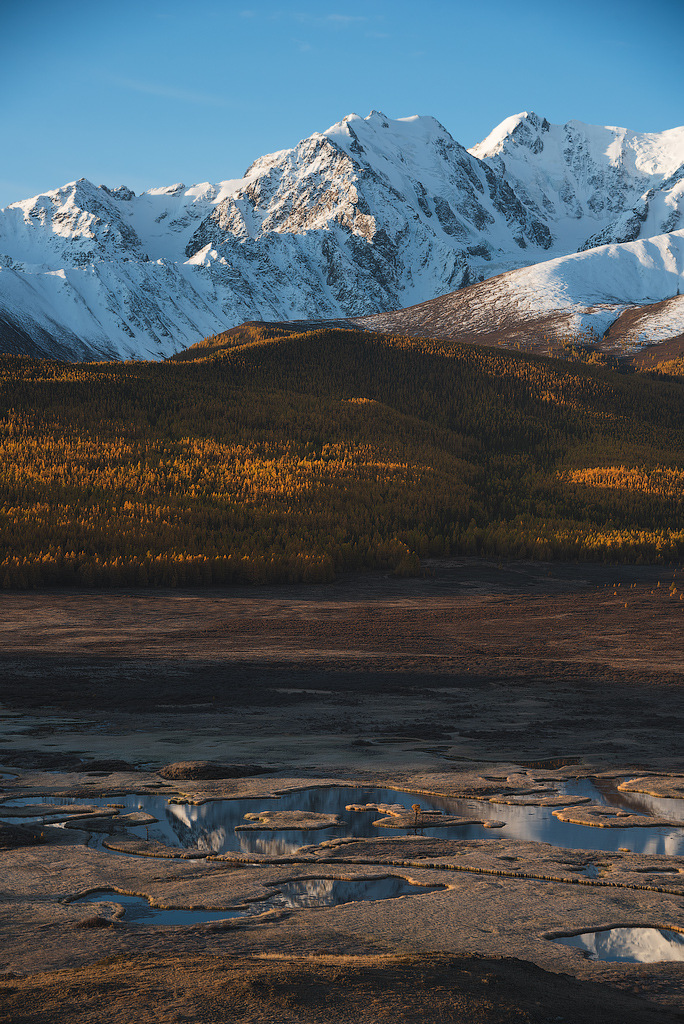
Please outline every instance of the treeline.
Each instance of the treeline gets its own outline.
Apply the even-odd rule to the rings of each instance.
[[[681,355],[668,360],[663,360],[657,364],[656,373],[673,376],[684,376],[684,356]]]
[[[549,559],[667,560],[684,558],[683,449],[684,387],[679,379],[648,374],[619,375],[609,368],[513,354],[502,350],[338,330],[279,336],[254,326],[224,346],[220,337],[192,350],[195,358],[158,363],[71,364],[0,356],[0,584],[5,587],[82,586],[184,586],[332,580],[338,572],[378,568],[409,575],[420,571],[420,558],[461,554]]]

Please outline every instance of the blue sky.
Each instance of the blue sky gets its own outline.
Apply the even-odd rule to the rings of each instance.
[[[364,116],[376,108],[392,118],[431,113],[466,147],[477,143],[505,116],[531,109],[557,123],[573,118],[595,124],[616,124],[642,131],[658,131],[684,123],[684,23],[681,0],[652,0],[647,4],[624,0],[575,0],[571,3],[438,0],[349,0],[345,3],[303,2],[199,2],[193,6],[173,0],[122,0],[116,3],[27,0],[20,4],[5,0],[0,37],[0,103],[3,145],[0,154],[0,207],[85,175],[97,184],[126,184],[137,192],[158,185],[239,177],[257,155],[294,145],[313,131],[322,131],[352,111]]]

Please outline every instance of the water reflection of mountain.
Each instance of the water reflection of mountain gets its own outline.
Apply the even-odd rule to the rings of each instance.
[[[302,846],[318,844],[325,839],[353,836],[360,837],[376,837],[379,831],[372,825],[379,815],[377,811],[355,812],[349,825],[314,831],[284,830],[266,835],[262,833],[234,833],[235,826],[244,823],[245,813],[269,809],[281,811],[300,810],[326,814],[337,814],[349,820],[350,816],[345,810],[347,803],[396,802],[390,790],[339,788],[312,789],[286,794],[278,798],[265,799],[258,803],[253,800],[237,800],[211,801],[200,805],[180,804],[166,804],[155,836],[169,844],[186,848],[210,849],[214,852],[238,850],[275,856],[292,853]],[[411,794],[403,794],[405,806],[409,807],[412,800]]]
[[[279,909],[302,909],[310,907],[329,907],[354,901],[386,899],[407,895],[428,893],[446,886],[417,886],[401,878],[388,877],[379,879],[361,880],[344,880],[324,878],[297,880],[279,885],[276,893],[268,899],[250,903],[245,906],[217,911],[191,910],[179,908],[169,910],[152,906],[148,898],[121,894],[113,890],[90,893],[72,902],[77,903],[113,903],[123,906],[126,923],[134,924],[188,925],[258,914]]]
[[[289,907],[329,906],[334,905],[335,879],[308,879],[303,881],[291,882],[283,886],[278,894],[273,897],[274,904]],[[358,883],[360,887],[364,883]]]
[[[176,845],[186,848],[192,848],[204,852],[218,853],[228,848],[226,827],[224,825],[208,826],[201,816],[191,812],[200,809],[189,805],[174,805],[167,806],[166,813],[167,819],[178,841]]]
[[[677,932],[662,930],[654,928],[636,928],[624,927],[559,938],[557,942],[577,947],[585,951],[590,959],[613,962],[653,963],[661,961],[684,960],[684,935]]]
[[[445,887],[442,886],[419,886],[397,877],[386,877],[371,879],[356,879],[352,880],[323,878],[296,880],[278,886],[279,892],[268,900],[269,906],[295,909],[314,907],[330,907],[352,902],[388,899],[406,895],[425,894]]]
[[[321,832],[312,833],[292,832],[282,832],[267,834],[239,833],[241,849],[246,853],[258,853],[270,856],[284,856],[294,853],[303,846],[321,842]],[[330,839],[327,830],[325,836]],[[315,835],[317,838],[308,838]]]
[[[635,812],[664,817],[684,822],[684,799],[657,797],[650,794],[630,791],[618,791],[614,793],[606,794],[606,799],[610,803]]]
[[[447,813],[472,818],[505,820],[506,827],[495,832],[478,825],[425,829],[419,834],[443,839],[496,841],[503,838],[543,842],[562,848],[613,851],[623,847],[644,854],[684,855],[684,828],[670,827],[614,828],[596,828],[559,821],[548,807],[495,804],[489,802],[410,793],[378,788],[329,787],[303,790],[263,799],[215,800],[199,805],[169,803],[161,796],[129,795],[119,800],[129,809],[141,808],[158,818],[157,824],[131,830],[142,838],[148,837],[172,846],[217,852],[238,851],[276,856],[291,854],[302,846],[313,845],[338,837],[387,838],[386,832],[372,825],[382,814],[376,810],[346,812],[347,804],[400,804],[408,809],[418,801],[424,810],[440,809]],[[235,826],[243,823],[245,814],[267,810],[298,810],[341,815],[349,824],[328,829],[305,832],[290,830],[267,833],[234,833]],[[666,801],[640,794],[615,794],[615,788],[599,791],[590,779],[559,783],[559,789],[569,795],[585,795],[596,802],[604,804],[616,802],[684,819],[684,801]],[[392,830],[392,838],[413,833],[412,829]],[[681,805],[670,810],[663,805],[671,803]]]

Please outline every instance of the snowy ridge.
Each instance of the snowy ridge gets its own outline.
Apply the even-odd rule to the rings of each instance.
[[[243,321],[357,317],[425,302],[491,279],[500,310],[511,304],[535,320],[556,314],[582,325],[589,319],[601,333],[626,306],[676,297],[681,270],[681,213],[684,202],[684,127],[652,136],[571,122],[557,127],[529,112],[506,120],[480,144],[468,152],[431,116],[391,120],[375,110],[366,119],[353,114],[292,148],[258,158],[240,180],[156,188],[137,196],[124,186],[112,190],[83,179],[0,210],[0,347],[70,358],[162,358]],[[460,312],[474,322],[483,318],[474,310]],[[666,316],[660,314],[658,333],[667,332]],[[603,312],[586,310],[603,303]]]
[[[605,350],[623,352],[684,333],[684,230],[641,241],[604,246],[520,269],[408,309],[354,319],[354,323],[368,330],[417,336],[472,339],[473,334],[486,344],[489,338],[534,348],[548,335],[562,338],[601,339],[611,325],[620,324]],[[630,316],[628,325],[620,323],[623,312],[640,313]]]
[[[675,336],[684,336],[684,295],[680,295],[637,311],[639,315],[631,318],[629,323],[623,325],[620,318],[614,326],[619,328],[619,338],[621,343],[631,349],[639,349],[648,344],[657,344]]]
[[[525,204],[540,211],[552,232],[555,241],[571,251],[611,242],[623,242],[671,231],[684,225],[684,126],[655,134],[636,133],[623,128],[590,126],[577,121],[555,126],[533,113],[526,112],[507,119],[470,152],[506,178]]]

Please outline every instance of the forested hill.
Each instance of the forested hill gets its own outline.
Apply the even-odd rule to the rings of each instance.
[[[684,558],[684,382],[673,363],[666,373],[622,373],[602,365],[587,365],[463,345],[336,330],[285,335],[248,326],[240,333],[196,347],[181,360],[162,363],[68,363],[0,356],[0,584],[6,587],[63,586],[194,586],[244,582],[325,581],[344,571],[385,567],[404,575],[420,572],[420,558],[468,553],[504,558],[657,561]]]

